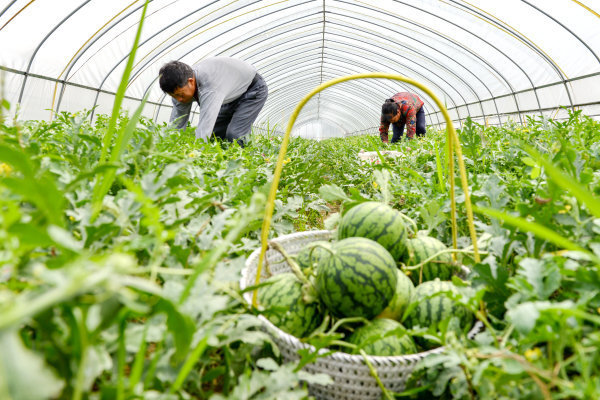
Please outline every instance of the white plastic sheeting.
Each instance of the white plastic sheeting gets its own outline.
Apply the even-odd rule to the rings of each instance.
[[[458,126],[469,116],[479,123],[497,124],[509,121],[524,122],[528,116],[566,117],[568,109],[579,109],[590,115],[600,116],[600,0],[422,0],[404,1],[390,0],[366,1],[354,0],[151,0],[149,4],[132,76],[128,86],[125,107],[133,109],[147,92],[150,96],[143,114],[162,122],[169,118],[171,102],[159,89],[156,77],[161,64],[174,59],[192,64],[215,54],[236,57],[252,62],[268,83],[270,96],[256,123],[259,128],[282,131],[297,103],[317,85],[336,77],[365,72],[393,72],[417,80],[433,90],[444,103]],[[0,62],[3,96],[19,119],[50,119],[53,112],[91,110],[95,113],[109,113],[134,39],[144,1],[102,0],[0,0]],[[414,91],[424,99],[428,124],[443,126],[443,117],[432,100],[415,88],[397,81],[365,79],[346,82],[327,89],[309,101],[299,116],[295,134],[318,138],[376,131],[382,101],[398,91]]]

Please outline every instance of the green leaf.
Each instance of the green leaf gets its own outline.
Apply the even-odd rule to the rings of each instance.
[[[64,229],[54,225],[50,225],[47,230],[48,234],[52,239],[55,243],[64,248],[70,250],[74,252],[79,252],[83,250],[83,244],[75,239],[70,232]]]
[[[503,358],[501,360],[503,368],[506,373],[516,375],[525,372],[523,366],[517,360],[509,358]]]
[[[473,285],[485,287],[486,292],[484,296],[487,306],[495,315],[501,315],[505,309],[504,302],[510,297],[511,293],[510,289],[506,286],[509,276],[508,271],[506,267],[497,265],[496,259],[492,256],[488,256],[480,263],[473,266],[472,268],[476,275],[472,279]]]
[[[530,157],[524,157],[520,159],[525,165],[529,166],[534,167],[537,165],[535,161]]]
[[[167,316],[167,327],[173,336],[175,344],[175,359],[179,362],[183,360],[189,351],[193,336],[196,330],[194,322],[186,315],[182,314],[172,302],[165,299],[160,299],[155,307],[156,310],[164,312]]]
[[[540,260],[530,258],[526,258],[519,263],[520,267],[517,271],[517,274],[522,275],[532,286],[538,299],[545,300],[559,288],[561,283],[561,276],[558,267],[553,263],[551,261],[547,262]]]
[[[534,327],[540,314],[535,304],[530,302],[517,305],[514,309],[508,310],[506,316],[508,321],[512,323],[518,331],[525,335],[529,333]]]
[[[346,195],[344,191],[338,186],[334,184],[322,185],[319,190],[319,194],[324,200],[329,201],[337,201],[341,200],[345,202],[350,202],[353,200]]]
[[[256,363],[257,366],[266,370],[273,371],[278,370],[279,366],[273,359],[269,358],[260,358]]]
[[[392,197],[390,189],[390,185],[391,175],[389,171],[387,169],[383,170],[378,170],[374,171],[374,176],[375,180],[379,187],[379,189],[382,195],[382,199],[385,204],[390,204]]]
[[[45,229],[37,225],[21,223],[16,223],[11,225],[8,231],[11,235],[14,235],[19,238],[19,242],[22,246],[43,247],[51,246],[53,242]]]
[[[17,399],[38,400],[59,398],[65,383],[58,378],[54,372],[45,362],[43,357],[25,347],[16,331],[9,330],[0,332],[0,398],[7,399]]]
[[[28,154],[12,147],[0,144],[0,161],[4,162],[10,165],[15,169],[21,172],[22,177],[15,176],[0,178],[0,183],[7,187],[12,191],[22,196],[24,200],[29,201],[34,204],[45,216],[48,221],[52,224],[60,226],[64,225],[63,217],[64,205],[65,201],[63,193],[57,188],[55,179],[51,174],[47,173],[40,177],[36,176],[35,171],[36,167],[30,162]]]

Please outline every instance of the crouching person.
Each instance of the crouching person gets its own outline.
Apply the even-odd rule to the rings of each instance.
[[[216,137],[232,142],[236,141],[243,146],[247,137],[251,132],[252,126],[267,99],[268,89],[265,82],[252,65],[238,59],[226,57],[211,57],[191,66],[180,61],[172,61],[162,66],[159,73],[159,83],[162,91],[172,97],[173,105],[170,120],[178,130],[186,128],[194,101],[199,104],[199,119],[195,134],[196,138],[208,140],[213,132]]]

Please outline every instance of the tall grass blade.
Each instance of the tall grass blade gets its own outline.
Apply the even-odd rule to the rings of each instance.
[[[131,138],[136,127],[147,99],[146,96],[136,110],[133,116],[125,127],[120,133],[112,150],[110,155],[110,159],[108,163],[114,165],[118,163],[127,146],[127,144]],[[117,168],[108,168],[104,172],[98,176],[96,185],[94,189],[93,208],[94,217],[100,211],[103,197],[107,193],[116,178]]]
[[[142,13],[140,21],[132,49],[130,54],[118,89],[116,94],[112,112],[108,128],[103,138],[103,145],[99,163],[104,163],[108,161],[110,148],[127,86],[133,67],[135,57],[139,43],[147,9],[150,0],[146,0]],[[114,179],[115,171],[107,171],[97,178],[92,200],[92,212],[91,221],[95,220],[100,211],[103,199]],[[131,124],[136,125],[145,101],[145,99],[136,111],[137,118],[132,118],[129,123],[120,133],[117,143],[121,148],[115,147],[111,155],[110,159],[118,159],[120,152],[127,143],[122,136],[126,136]]]
[[[438,186],[440,193],[444,193],[445,192],[444,175],[444,170],[442,166],[442,163],[439,152],[439,147],[437,143],[437,141],[435,145],[436,167],[438,182]]]

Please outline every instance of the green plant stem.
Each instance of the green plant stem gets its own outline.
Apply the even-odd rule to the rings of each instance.
[[[269,242],[269,246],[280,253],[284,258],[288,264],[290,268],[294,274],[301,282],[305,284],[310,283],[306,277],[303,273],[298,265],[295,261],[285,250],[280,244],[274,241]]]
[[[514,324],[511,324],[505,332],[501,340],[500,345],[501,348],[505,348],[508,340],[515,328]]]
[[[471,399],[474,400],[476,399],[475,394],[475,390],[473,385],[472,380],[467,368],[464,364],[461,363],[460,366],[465,376],[465,378],[467,382]]]
[[[346,318],[343,318],[338,320],[327,333],[328,335],[333,333],[336,332],[339,327],[344,324],[347,323],[360,322],[367,323],[370,321],[362,317],[350,317]]]
[[[457,249],[446,249],[436,253],[430,257],[418,264],[413,266],[403,266],[402,269],[409,270],[415,270],[421,268],[426,264],[429,262],[434,261],[434,259],[443,254],[448,253],[474,254],[474,252],[475,251],[462,249],[463,250]],[[479,252],[479,254],[489,254],[486,252]]]
[[[150,363],[144,381],[144,388],[150,387],[154,378],[158,363],[159,362],[164,343],[164,340],[157,343],[154,357]]]
[[[175,380],[169,389],[169,393],[173,393],[180,389],[181,385],[184,383],[185,379],[191,371],[195,364],[202,355],[206,349],[208,340],[210,334],[207,334],[202,338],[189,356],[184,363],[179,372]]]
[[[135,387],[139,382],[141,378],[143,371],[144,363],[146,354],[147,344],[146,339],[149,325],[145,324],[142,334],[141,342],[135,357],[134,363],[131,372],[129,380],[129,391],[133,394]]]
[[[119,334],[117,355],[118,363],[117,393],[117,400],[123,400],[125,396],[125,389],[124,385],[125,377],[124,378],[125,373],[126,353],[125,340],[126,316],[127,312],[121,313],[119,323]]]
[[[413,233],[415,236],[418,231],[418,227],[415,221],[414,220],[403,213],[402,212],[398,212],[401,217],[402,218],[409,222],[412,225]]]
[[[376,381],[378,385],[382,391],[384,398],[388,400],[393,400],[393,397],[385,387],[379,377],[376,370],[375,369],[372,365],[368,358],[367,354],[363,351],[365,350],[360,349],[359,351],[363,358],[370,371],[371,374]]]
[[[79,335],[80,348],[81,356],[76,377],[73,395],[73,400],[81,400],[83,394],[85,377],[85,373],[87,362],[87,351],[88,347],[87,328],[85,322],[85,313],[78,308],[73,310],[73,311],[77,324]]]

